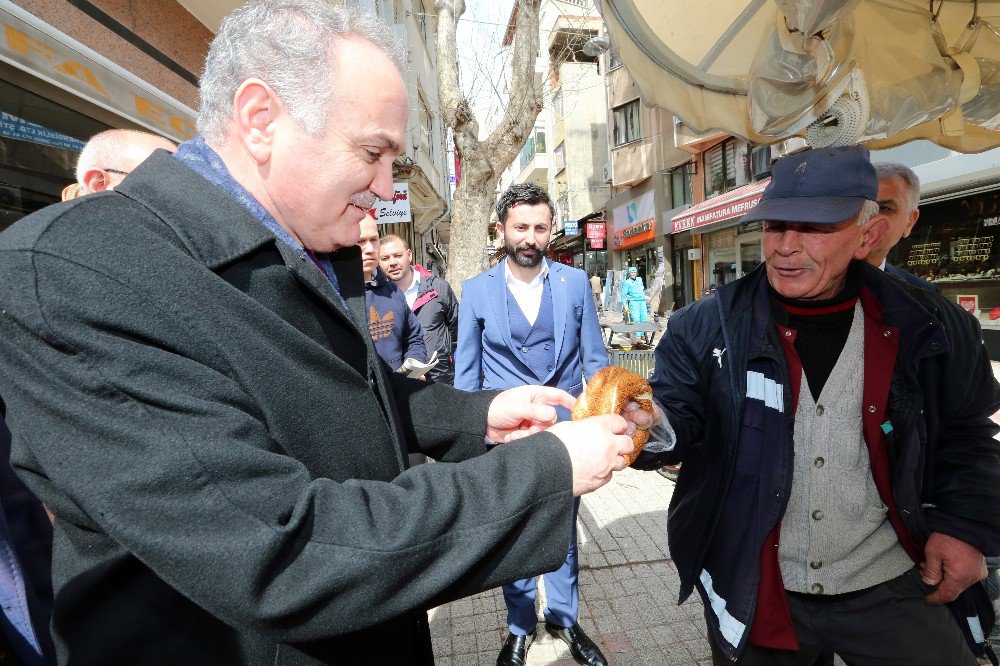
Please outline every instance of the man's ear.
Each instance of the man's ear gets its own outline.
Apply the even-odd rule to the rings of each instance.
[[[913,210],[909,215],[907,225],[904,229],[902,235],[903,238],[909,237],[920,215],[920,210]]]
[[[248,79],[243,82],[234,95],[234,129],[249,155],[260,165],[267,163],[271,156],[275,132],[274,121],[282,109],[280,102],[271,87],[259,79]]]
[[[889,223],[886,215],[877,215],[864,225],[859,246],[854,255],[855,259],[862,260],[866,259],[871,250],[879,245],[889,230]]]
[[[94,193],[104,191],[108,189],[109,182],[107,176],[103,170],[94,168],[86,171],[84,175],[82,183],[85,193]]]

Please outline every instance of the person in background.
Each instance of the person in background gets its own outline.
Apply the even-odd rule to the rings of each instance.
[[[63,200],[107,190],[112,190],[133,170],[157,149],[162,149],[172,153],[177,149],[176,144],[158,135],[135,130],[119,129],[110,129],[93,136],[85,145],[78,158],[76,170],[78,191],[74,194],[64,189]]]
[[[499,265],[465,282],[459,318],[459,342],[456,352],[456,388],[471,391],[533,385],[563,388],[576,397],[582,390],[584,381],[609,364],[586,274],[580,270],[544,259],[551,235],[554,207],[546,191],[532,183],[512,185],[497,202],[498,231],[503,233],[506,257]],[[547,604],[544,614],[546,632],[566,642],[575,661],[592,666],[606,666],[606,658],[578,624],[579,595],[576,526],[578,502],[573,505],[572,531],[563,565],[544,576]],[[508,634],[498,656],[497,666],[523,666],[536,632],[536,578],[531,577],[502,586],[508,614]],[[569,419],[567,410],[559,410],[560,419]]]
[[[399,236],[390,234],[381,238],[380,263],[380,272],[392,280],[402,292],[407,304],[413,311],[423,331],[423,338],[428,357],[437,352],[437,364],[427,375],[433,381],[451,384],[454,380],[454,350],[457,340],[459,302],[449,284],[442,278],[434,276],[423,268],[412,264],[412,252],[406,240]]]
[[[14,473],[11,464],[11,436],[4,419],[6,412],[4,402],[0,398],[0,565],[0,664],[17,664],[23,666],[48,666],[56,663],[55,649],[50,636],[49,625],[53,602],[51,569],[53,528],[51,520],[43,505]]]
[[[867,262],[880,268],[893,277],[900,279],[916,287],[940,293],[939,287],[905,270],[888,263],[886,258],[891,249],[897,245],[901,239],[909,236],[919,217],[920,183],[919,178],[913,170],[901,164],[888,162],[874,163],[879,182],[877,201],[881,212],[888,222],[887,232],[869,254]]]
[[[642,278],[638,276],[638,271],[636,266],[630,266],[627,271],[628,277],[622,282],[621,289],[621,301],[624,307],[628,308],[632,323],[644,323],[648,321],[647,306]]]
[[[591,291],[593,295],[598,312],[603,312],[603,305],[601,296],[602,294],[602,282],[596,270],[591,275],[589,283],[590,282]]]
[[[362,221],[359,245],[361,249],[363,273],[365,284],[365,301],[371,338],[379,355],[392,370],[397,370],[408,357],[425,363],[428,357],[420,324],[407,304],[402,291],[379,270],[380,240],[376,221],[369,212]]]

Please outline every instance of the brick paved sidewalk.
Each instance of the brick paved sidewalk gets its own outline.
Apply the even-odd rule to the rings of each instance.
[[[666,548],[666,510],[674,485],[656,473],[626,470],[616,475],[609,485],[583,498],[579,514],[580,573],[580,622],[586,632],[598,643],[613,665],[686,666],[711,663],[700,600],[694,595],[682,606],[677,606],[679,580]],[[501,590],[494,590],[431,610],[430,621],[436,664],[493,666],[506,632],[506,612]],[[545,634],[541,623],[538,636],[529,653],[529,666],[574,664],[565,644]],[[540,584],[538,609],[544,608],[544,589]]]

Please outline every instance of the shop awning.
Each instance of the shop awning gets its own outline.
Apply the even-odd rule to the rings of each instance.
[[[768,144],[793,136],[807,136],[812,146],[859,144],[881,149],[923,138],[960,152],[980,152],[1000,144],[1000,2],[980,0],[714,0],[710,3],[654,0],[603,0],[599,3],[613,49],[637,85],[644,102],[665,109],[682,120],[694,133],[718,130],[741,136],[756,144]]]
[[[714,227],[724,222],[731,221],[741,217],[756,205],[771,178],[767,178],[740,187],[721,195],[710,198],[685,210],[671,219],[671,234],[686,231],[704,232],[706,227],[710,226]]]

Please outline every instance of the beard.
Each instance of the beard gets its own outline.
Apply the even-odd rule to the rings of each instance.
[[[537,267],[543,260],[548,245],[540,246],[532,244],[523,244],[516,247],[505,239],[504,246],[506,254],[519,266],[527,268]],[[527,250],[531,250],[535,253],[531,256],[526,256],[522,253]]]

